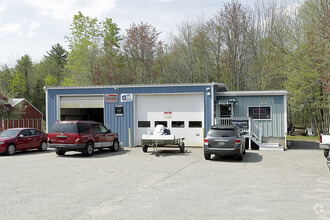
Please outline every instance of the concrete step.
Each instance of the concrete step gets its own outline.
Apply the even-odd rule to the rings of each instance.
[[[279,143],[263,143],[259,145],[259,150],[271,150],[284,151],[284,147],[280,146]]]

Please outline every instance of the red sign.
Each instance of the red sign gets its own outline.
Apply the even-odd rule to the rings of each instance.
[[[106,94],[105,97],[105,102],[108,103],[117,103],[117,94]]]

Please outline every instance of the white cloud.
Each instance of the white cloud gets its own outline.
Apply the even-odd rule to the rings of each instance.
[[[175,0],[149,0],[152,2],[162,2],[167,3],[168,2],[172,2]]]
[[[41,9],[43,15],[48,15],[55,19],[67,20],[73,18],[73,15],[77,14],[78,11],[81,11],[84,15],[92,17],[97,17],[101,16],[105,13],[112,9],[116,7],[116,0],[83,0],[85,1],[77,0],[55,0],[57,1],[51,0],[24,0],[29,4],[37,8]]]
[[[35,31],[41,26],[40,24],[36,22],[32,22],[28,27],[27,35],[30,39],[31,38],[35,35]]]
[[[7,10],[7,4],[1,3],[0,1],[0,15],[5,11]]]
[[[4,35],[14,33],[18,33],[20,31],[21,27],[22,26],[18,23],[14,23],[10,24],[6,24],[2,26],[0,26],[0,35]]]

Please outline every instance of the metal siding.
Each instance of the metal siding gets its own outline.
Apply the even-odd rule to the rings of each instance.
[[[123,143],[124,146],[129,146],[129,128],[131,128],[131,134],[132,146],[134,146],[134,104],[135,100],[132,102],[120,103],[120,94],[126,93],[141,94],[174,93],[204,93],[204,110],[205,114],[204,118],[205,122],[204,127],[209,128],[211,124],[211,96],[206,95],[208,91],[210,92],[211,85],[182,86],[166,86],[162,87],[160,86],[155,87],[149,86],[142,87],[120,88],[111,87],[107,88],[78,88],[54,89],[48,89],[48,132],[57,119],[57,109],[58,105],[57,100],[57,95],[69,95],[102,94],[118,94],[118,103],[105,103],[104,108],[104,121],[106,125],[109,124],[112,130],[119,134],[119,141]],[[115,105],[123,105],[124,109],[124,116],[120,116],[116,117],[114,110]]]
[[[238,103],[238,105],[234,105],[234,117],[248,117],[248,106],[271,106],[272,116],[272,120],[258,120],[262,124],[263,132],[263,137],[284,137],[285,120],[284,117],[284,96],[277,96],[255,96],[227,97],[217,97],[217,100],[224,99],[235,99]],[[267,101],[267,104],[262,105],[261,102],[263,101]]]

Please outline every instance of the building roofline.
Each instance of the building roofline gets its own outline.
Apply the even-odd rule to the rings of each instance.
[[[177,86],[175,87],[184,86],[212,86],[222,88],[227,91],[229,91],[228,90],[224,83],[192,83],[188,84],[182,83],[184,84],[148,84],[128,85],[113,85],[93,86],[70,86],[66,87],[66,86],[44,87],[44,90],[61,89],[83,89],[102,88],[116,88],[114,89],[121,88],[126,88],[149,87],[170,87]]]
[[[30,105],[43,116],[43,113],[39,110],[27,100],[24,98],[11,98],[13,99],[9,99],[14,102],[13,105],[14,106],[15,106],[22,102],[23,101],[25,101]]]
[[[278,95],[288,95],[289,93],[288,91],[282,90],[267,90],[263,91],[233,91],[217,92],[217,96],[261,96]]]

